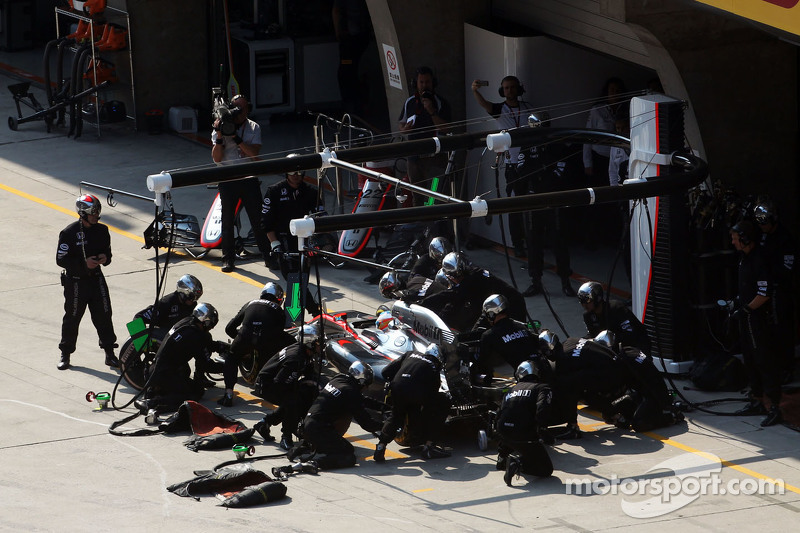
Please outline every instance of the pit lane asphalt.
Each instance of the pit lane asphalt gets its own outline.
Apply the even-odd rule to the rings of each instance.
[[[207,148],[169,134],[152,136],[120,126],[105,129],[99,142],[88,124],[81,139],[66,138],[62,129],[48,135],[40,121],[20,126],[18,133],[0,127],[0,207],[3,219],[0,322],[3,349],[0,353],[0,495],[0,530],[84,531],[273,529],[283,531],[344,531],[392,528],[401,531],[500,531],[539,529],[581,531],[650,529],[691,531],[728,529],[777,531],[796,527],[800,505],[800,466],[797,434],[786,427],[759,428],[759,418],[719,417],[699,412],[689,412],[686,423],[640,435],[611,428],[589,413],[580,415],[585,438],[550,448],[556,472],[550,479],[519,478],[508,488],[494,467],[494,451],[479,452],[473,430],[453,428],[447,440],[455,449],[452,458],[427,462],[392,443],[385,465],[370,460],[375,439],[353,424],[348,431],[359,458],[358,468],[290,478],[287,500],[244,510],[223,510],[211,496],[198,501],[169,494],[164,488],[234,457],[229,450],[193,453],[180,444],[186,436],[115,437],[107,432],[108,425],[124,416],[112,410],[97,412],[84,398],[87,391],[111,391],[118,375],[106,367],[88,316],[84,318],[71,370],[56,370],[63,300],[55,258],[58,231],[75,219],[73,205],[82,179],[150,197],[144,177],[161,170],[205,164],[210,160]],[[114,323],[121,343],[125,337],[125,322],[154,298],[154,251],[142,249],[142,232],[153,217],[152,204],[118,196],[116,208],[104,204],[102,221],[112,228],[113,263],[105,269],[114,307]],[[786,483],[784,495],[704,494],[692,499],[690,485],[684,485],[684,499],[672,498],[673,506],[638,495],[615,494],[567,495],[574,479],[603,481],[630,478],[642,484],[661,478],[664,468],[674,468],[683,479],[708,475],[711,454],[723,459],[718,476],[724,483],[780,479]],[[167,283],[170,288],[181,274],[192,273],[204,282],[204,299],[218,307],[223,325],[266,281],[279,279],[257,259],[242,262],[233,274],[220,273],[217,251],[200,261],[183,256],[172,257]],[[362,283],[363,269],[322,267],[323,288],[329,310],[357,309],[372,312],[382,301],[373,286]],[[561,295],[558,277],[548,272],[544,280],[553,304],[571,335],[583,333],[578,303]],[[221,390],[213,388],[202,403],[252,425],[264,409],[241,383],[236,405],[223,410],[214,403]],[[203,186],[174,191],[175,211],[196,215],[201,223],[214,193]],[[613,254],[573,250],[574,269],[585,277],[606,278]],[[270,151],[288,148],[311,129],[287,133],[274,123],[264,140]],[[488,249],[471,252],[472,259],[508,280],[503,257]],[[526,299],[532,316],[559,332],[542,297]],[[12,99],[0,97],[0,117],[14,114]],[[276,445],[256,443],[256,456],[277,453]],[[286,460],[265,460],[253,464],[266,472]],[[512,260],[519,285],[528,281],[519,261]],[[132,392],[122,383],[119,394],[123,402]],[[694,399],[732,396],[691,393]],[[214,337],[225,338],[220,325]],[[265,185],[279,178],[263,177]]]

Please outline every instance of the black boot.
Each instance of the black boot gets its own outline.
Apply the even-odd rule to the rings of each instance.
[[[771,426],[783,422],[782,414],[778,405],[773,405],[769,410],[766,417],[762,420],[760,425],[763,427]]]
[[[120,364],[118,359],[115,355],[113,349],[107,349],[105,352],[105,365],[111,368],[119,368]]]
[[[65,370],[69,368],[70,366],[70,354],[64,353],[62,353],[58,364],[57,367],[59,370]]]

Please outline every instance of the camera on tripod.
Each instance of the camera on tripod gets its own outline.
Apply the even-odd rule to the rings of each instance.
[[[237,127],[236,119],[242,111],[239,107],[233,106],[225,101],[224,94],[221,87],[214,87],[212,90],[212,103],[213,101],[212,117],[213,121],[219,120],[218,127],[219,131],[222,136],[230,136],[235,135]]]

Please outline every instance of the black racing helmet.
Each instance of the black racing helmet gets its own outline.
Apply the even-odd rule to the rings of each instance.
[[[547,359],[553,361],[561,351],[561,344],[557,334],[548,329],[544,329],[538,334],[540,349]]]
[[[754,218],[757,224],[759,225],[776,224],[778,218],[774,203],[765,201],[756,205],[754,209]]]
[[[200,302],[198,302],[192,312],[192,315],[206,330],[210,330],[214,328],[218,322],[219,318],[218,312],[211,304]]]
[[[452,288],[452,281],[448,278],[443,269],[440,268],[437,272],[435,276],[435,281],[440,284],[447,289]]]
[[[593,281],[582,283],[577,293],[578,300],[581,304],[590,303],[594,303],[599,306],[604,300],[604,293],[602,285],[600,283]]]
[[[538,381],[538,372],[534,364],[530,361],[524,361],[519,364],[515,371],[515,377],[518,382],[525,381]]]
[[[95,195],[85,194],[76,199],[76,210],[82,219],[83,218],[89,215],[95,215],[99,216],[101,211],[101,204],[99,200]]]
[[[457,281],[461,279],[466,272],[466,263],[461,254],[455,252],[451,252],[443,257],[441,268],[444,274],[452,281]]]
[[[496,316],[507,311],[508,305],[508,301],[503,295],[497,294],[491,294],[483,303],[482,308],[483,312],[490,321],[494,321]]]
[[[425,355],[432,356],[436,359],[440,361],[443,366],[446,362],[446,355],[442,349],[435,343],[429,343],[425,350]]]
[[[284,292],[283,288],[279,285],[273,282],[267,282],[262,289],[260,295],[260,299],[269,300],[274,302],[278,304],[282,304],[284,299]]]
[[[746,246],[756,241],[759,231],[750,220],[741,220],[730,228],[730,233],[737,233],[740,241],[743,246]]]
[[[598,343],[610,349],[614,349],[616,341],[615,335],[612,331],[608,330],[603,330],[596,335],[593,340]]]
[[[176,290],[181,296],[184,302],[197,302],[203,294],[203,287],[201,282],[195,277],[189,274],[185,274],[177,281]]]
[[[359,361],[355,361],[349,366],[347,373],[351,376],[356,379],[360,386],[368,386],[373,382],[374,374],[373,370],[370,365]]]
[[[402,284],[397,273],[393,271],[389,271],[382,276],[379,282],[379,289],[380,293],[384,298],[391,299],[395,298],[394,292],[397,290],[402,290]]]
[[[449,240],[443,237],[434,237],[429,244],[429,257],[437,262],[440,266],[444,257],[453,251],[453,247]]]

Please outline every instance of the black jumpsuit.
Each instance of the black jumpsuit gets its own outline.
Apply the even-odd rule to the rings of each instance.
[[[619,301],[615,300],[608,303],[603,302],[603,312],[599,315],[594,312],[584,312],[583,317],[589,337],[593,338],[602,331],[609,330],[613,332],[617,342],[625,346],[633,346],[647,354],[651,355],[651,341],[645,327],[627,306]]]
[[[603,345],[587,339],[569,338],[563,342],[563,353],[557,356],[555,363],[554,393],[567,408],[570,419],[566,422],[577,423],[577,404],[580,398],[590,401],[597,401],[603,404],[617,397],[625,383],[618,363],[614,361],[615,353]]]
[[[318,199],[317,189],[301,181],[297,190],[290,186],[287,180],[282,181],[268,188],[263,199],[261,219],[261,226],[265,233],[274,232],[287,252],[298,252],[297,238],[293,237],[289,231],[289,224],[292,219],[299,219],[321,208]],[[280,269],[283,276],[288,282],[288,274],[300,272],[299,259],[282,256],[280,260]],[[319,314],[319,307],[308,289],[305,296],[305,307],[308,312],[315,316]]]
[[[180,320],[191,315],[195,306],[195,302],[185,303],[180,293],[176,291],[163,297],[154,305],[152,305],[134,315],[134,318],[142,318],[146,324],[152,324],[155,328],[169,329]]]
[[[788,231],[780,224],[771,232],[762,234],[760,243],[771,271],[771,278],[773,282],[773,291],[771,302],[773,318],[776,330],[775,341],[775,348],[779,355],[779,365],[781,374],[791,376],[794,369],[796,326],[795,317],[794,280],[797,267],[795,262],[796,244]]]
[[[215,344],[209,331],[205,330],[194,317],[187,317],[177,322],[160,345],[152,367],[149,373],[145,397],[170,408],[176,408],[185,400],[199,400],[204,392],[203,385],[190,378],[191,372],[189,362],[195,358],[196,365],[211,371],[221,371],[221,363],[211,364],[209,357],[215,349]]]
[[[341,429],[349,426],[352,417],[365,431],[374,432],[381,428],[381,422],[372,418],[365,408],[361,388],[353,377],[347,374],[339,374],[330,380],[319,393],[303,422],[303,438],[312,445],[316,453],[314,458],[321,469],[344,468],[357,464],[353,445],[343,437]]]
[[[513,372],[523,361],[531,361],[538,371],[539,381],[547,383],[552,381],[552,367],[539,353],[539,341],[534,332],[523,323],[504,316],[481,335],[479,359],[472,366],[472,379],[480,381],[480,375],[492,376],[494,363],[500,358],[510,365]]]
[[[254,392],[261,397],[278,406],[273,412],[264,417],[264,422],[270,426],[282,423],[282,434],[284,438],[290,440],[314,399],[317,392],[316,383],[303,378],[311,374],[310,355],[307,349],[303,344],[296,342],[271,357],[260,371],[254,387]]]
[[[750,393],[752,397],[757,398],[765,394],[774,405],[779,405],[781,397],[779,354],[775,351],[773,342],[774,330],[771,304],[768,302],[749,313],[742,315],[739,322],[741,347],[751,389]],[[772,291],[771,272],[762,248],[756,247],[749,252],[741,255],[738,272],[738,298],[741,305],[749,304],[756,295],[771,297]]]
[[[544,428],[549,419],[552,400],[552,392],[549,385],[523,380],[504,395],[498,414],[495,428],[500,437],[499,450],[499,458],[507,457],[509,453],[516,451],[520,454],[521,470],[524,473],[544,477],[552,475],[553,465],[546,449],[539,441],[539,427]]]
[[[624,347],[616,360],[621,364],[621,370],[628,387],[633,392],[630,396],[631,400],[627,412],[621,411],[634,430],[638,432],[648,431],[671,425],[676,421],[672,413],[672,400],[663,378],[654,364],[652,357],[633,347]]]
[[[448,398],[439,392],[440,385],[441,362],[432,355],[409,352],[388,364],[382,371],[383,378],[390,382],[392,412],[383,427],[379,439],[381,443],[390,443],[409,416],[420,426],[418,433],[424,440],[437,441],[446,420],[450,405]]]
[[[86,264],[86,258],[105,253],[107,259],[103,266],[110,264],[112,257],[108,227],[100,223],[86,226],[79,220],[65,227],[60,233],[56,258],[56,263],[64,269],[61,275],[61,282],[64,292],[64,312],[59,348],[62,354],[70,355],[75,351],[80,323],[88,305],[92,321],[98,333],[100,347],[107,351],[116,347],[116,337],[113,326],[111,302],[107,285],[100,266],[90,270]]]
[[[295,342],[295,338],[284,331],[285,314],[280,305],[272,301],[264,299],[256,299],[245,304],[234,317],[230,320],[225,329],[227,335],[233,339],[229,352],[225,360],[224,373],[224,380],[226,389],[233,389],[238,375],[238,366],[243,356],[250,353],[255,349],[265,356],[264,360],[269,358],[283,348]]]

